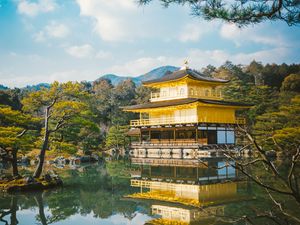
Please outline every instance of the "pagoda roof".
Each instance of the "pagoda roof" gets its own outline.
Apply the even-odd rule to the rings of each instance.
[[[200,81],[210,82],[217,83],[226,83],[230,81],[216,78],[208,77],[195,70],[189,69],[190,68],[185,68],[173,72],[164,76],[160,78],[141,82],[145,85],[148,85],[156,83],[171,81],[176,80],[183,78],[187,76],[192,79]]]
[[[173,106],[189,104],[191,103],[198,102],[207,104],[220,105],[225,106],[244,107],[250,107],[254,105],[249,104],[233,102],[228,101],[216,100],[203,99],[195,98],[183,98],[185,99],[180,99],[164,101],[154,102],[150,102],[142,104],[135,105],[123,107],[123,110],[127,111],[145,109],[149,109],[156,108]]]

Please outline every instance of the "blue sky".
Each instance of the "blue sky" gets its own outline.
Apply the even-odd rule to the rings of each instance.
[[[181,66],[185,59],[189,60],[190,67],[199,69],[210,64],[218,66],[228,60],[236,63],[247,64],[254,59],[266,63],[300,63],[300,56],[299,27],[290,27],[282,22],[269,22],[240,29],[234,25],[217,21],[208,22],[190,15],[189,7],[173,6],[166,9],[156,2],[144,7],[138,6],[134,0],[0,0],[0,83],[12,87],[20,87],[30,84],[45,82],[76,80],[93,80],[106,73],[135,76],[145,73],[154,68],[165,65]]]

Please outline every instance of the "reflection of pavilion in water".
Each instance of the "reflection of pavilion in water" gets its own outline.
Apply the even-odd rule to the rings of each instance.
[[[241,177],[233,167],[229,163],[210,159],[202,163],[198,161],[188,160],[170,160],[167,165],[166,160],[160,161],[157,160],[140,163],[140,174],[131,179],[131,187],[138,187],[140,191],[130,196],[134,198],[163,201],[165,204],[155,204],[151,206],[152,214],[161,216],[163,219],[181,221],[187,223],[194,221],[209,219],[215,215],[223,215],[225,206],[224,203],[239,201],[245,199],[249,199],[245,193],[245,189],[247,189],[247,183],[243,181],[238,181]],[[181,204],[180,208],[177,204]],[[172,206],[169,205],[171,202]]]
[[[218,216],[223,216],[224,214],[224,206],[217,206],[206,208],[204,211],[202,208],[202,210],[194,208],[182,208],[163,205],[152,205],[151,210],[152,215],[157,215],[161,217],[159,221],[163,222],[164,220],[171,221],[177,221],[183,222],[189,224],[201,221],[202,222],[206,222],[214,220],[211,215]]]
[[[193,184],[204,183],[219,182],[223,180],[234,180],[239,178],[236,170],[231,166],[229,162],[213,160],[211,159],[201,163],[197,160],[165,159],[140,159],[132,158],[132,163],[140,165],[140,177],[142,180],[155,181],[162,181],[180,183],[186,183]]]

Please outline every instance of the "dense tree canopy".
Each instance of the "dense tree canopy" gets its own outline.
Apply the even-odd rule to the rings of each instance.
[[[285,78],[282,84],[281,88],[283,91],[287,91],[300,92],[300,74],[291,74]]]
[[[237,24],[240,26],[259,23],[268,20],[274,21],[277,20],[285,21],[289,25],[296,25],[300,23],[300,2],[297,0],[274,0],[268,1],[246,0],[236,0],[232,1],[222,0],[158,0],[166,7],[172,4],[186,5],[185,4],[190,6],[192,14],[193,15],[202,17],[207,20],[220,19],[228,22],[232,22]],[[154,0],[139,0],[139,3],[143,5],[148,4]]]
[[[44,125],[41,135],[42,135],[42,139],[40,139],[40,146],[41,150],[39,156],[39,162],[34,175],[36,178],[41,176],[46,150],[48,150],[50,146],[57,149],[74,149],[74,154],[77,147],[74,143],[77,139],[73,137],[73,143],[68,142],[68,139],[65,139],[62,129],[70,127],[75,124],[82,123],[88,125],[86,121],[89,117],[89,108],[85,101],[89,96],[81,84],[69,82],[61,84],[54,82],[49,89],[43,88],[38,91],[31,92],[22,100],[23,110],[39,117]],[[60,140],[57,142],[57,134],[60,130]],[[70,131],[67,135],[73,135]]]
[[[17,165],[17,157],[18,151],[23,151],[23,153],[28,150],[31,150],[34,146],[33,144],[36,139],[35,135],[32,131],[38,128],[37,123],[40,121],[36,118],[35,118],[16,110],[13,110],[10,106],[4,105],[0,105],[0,157],[8,161],[11,161],[13,168],[13,176],[15,177],[19,175]]]

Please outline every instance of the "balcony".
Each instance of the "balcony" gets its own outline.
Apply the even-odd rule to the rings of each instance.
[[[170,100],[174,99],[187,98],[196,98],[213,99],[218,100],[222,99],[222,93],[219,91],[212,92],[210,91],[198,91],[200,92],[190,90],[189,93],[189,94],[182,92],[170,93],[152,92],[151,91],[151,96],[150,101],[152,102]]]
[[[224,122],[216,121],[209,121],[204,119],[192,120],[175,120],[175,118],[166,118],[162,119],[147,119],[131,120],[130,122],[130,126],[133,127],[149,126],[164,125],[182,124],[195,123],[222,123]],[[246,119],[241,117],[236,117],[235,122],[231,122],[232,123],[230,124],[235,124],[242,125],[246,124]],[[229,122],[227,122],[227,123],[231,123]]]

